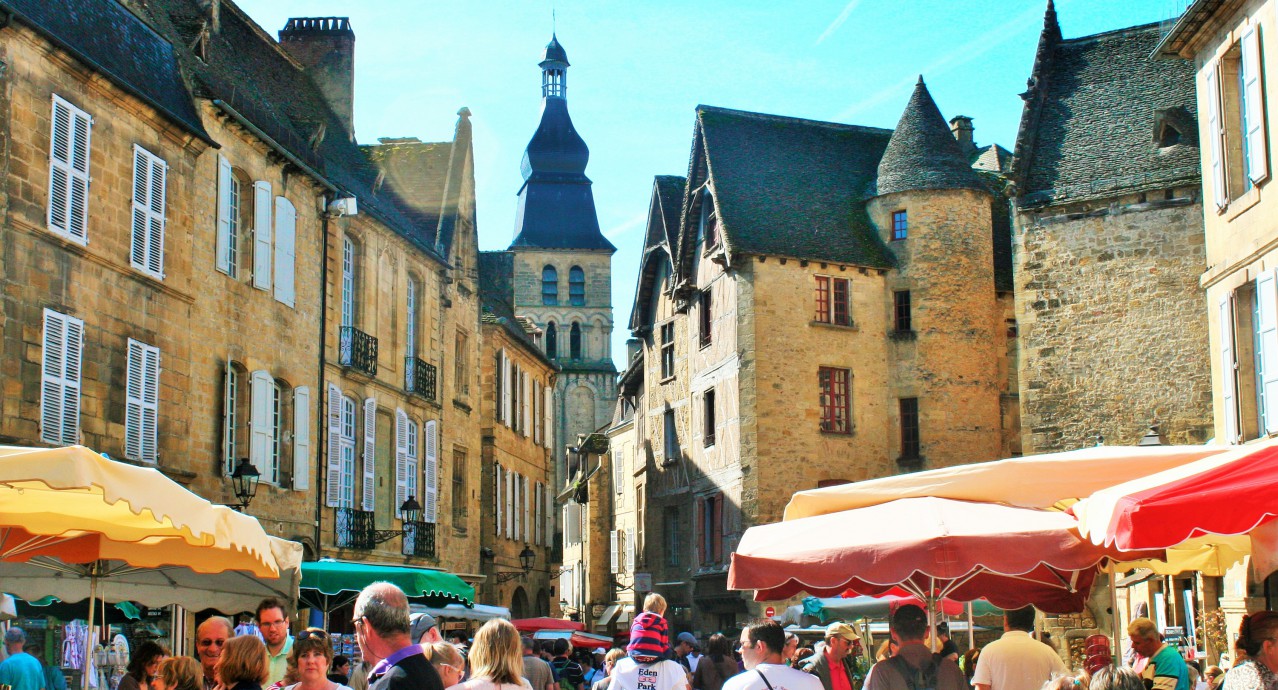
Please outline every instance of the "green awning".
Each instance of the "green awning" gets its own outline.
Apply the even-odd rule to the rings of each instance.
[[[326,560],[302,563],[301,598],[303,602],[325,611],[330,611],[352,601],[364,587],[374,582],[385,581],[399,586],[410,599],[427,606],[440,607],[455,603],[470,607],[474,604],[475,588],[455,575],[444,571],[403,566],[383,565]]]

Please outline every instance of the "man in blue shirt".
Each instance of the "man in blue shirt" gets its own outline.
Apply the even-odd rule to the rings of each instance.
[[[0,664],[0,685],[9,685],[14,690],[48,690],[41,663],[34,657],[24,651],[26,636],[22,628],[12,627],[6,631],[4,638],[6,650],[10,656]]]

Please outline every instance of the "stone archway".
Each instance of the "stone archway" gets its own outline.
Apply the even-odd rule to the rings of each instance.
[[[510,609],[512,618],[519,619],[532,617],[532,613],[530,609],[530,603],[527,595],[523,587],[517,587],[512,595]]]

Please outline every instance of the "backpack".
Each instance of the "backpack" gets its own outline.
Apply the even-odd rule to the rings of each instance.
[[[904,680],[909,690],[935,690],[937,683],[938,668],[940,658],[938,654],[933,654],[918,668],[913,667],[903,656],[893,656],[886,661]]]
[[[573,661],[566,659],[557,659],[551,663],[552,675],[557,683],[560,690],[579,690],[579,684],[570,679],[569,676],[574,675],[581,675],[580,667]],[[572,668],[576,666],[577,674],[572,674]]]

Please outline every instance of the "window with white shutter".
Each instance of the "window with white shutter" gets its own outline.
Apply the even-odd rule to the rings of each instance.
[[[520,383],[520,400],[522,408],[522,422],[520,431],[524,437],[529,436],[532,417],[531,416],[531,406],[529,400],[529,393],[531,389],[531,373],[524,370]]]
[[[311,437],[309,416],[310,412],[309,387],[298,387],[293,390],[293,490],[304,491],[309,490],[309,471],[311,464]]]
[[[543,486],[541,482],[534,482],[533,501],[533,521],[531,526],[532,538],[532,544],[541,546],[543,498]]]
[[[133,145],[133,179],[131,241],[130,262],[133,267],[157,279],[163,279],[165,209],[167,162],[139,146]]]
[[[1211,181],[1213,197],[1218,210],[1224,210],[1228,205],[1230,200],[1226,185],[1225,172],[1225,148],[1224,141],[1225,133],[1222,118],[1221,63],[1216,61],[1206,69],[1207,107],[1207,124],[1211,169]]]
[[[287,198],[280,196],[275,199],[274,240],[274,299],[290,307],[295,307],[295,257],[296,211],[293,205]]]
[[[237,277],[238,267],[238,238],[240,195],[240,187],[230,162],[219,154],[218,158],[217,189],[216,239],[215,244],[216,257],[215,264],[217,270],[233,277]]]
[[[158,402],[160,371],[160,349],[130,338],[127,347],[126,401],[125,420],[125,455],[130,459],[151,463],[158,462]]]
[[[87,244],[87,222],[90,161],[90,142],[93,119],[87,113],[54,94],[52,100],[50,154],[50,179],[47,220],[50,231],[81,244]]]
[[[343,244],[340,304],[341,306],[340,327],[355,327],[357,300],[356,302],[357,284],[356,272],[358,268],[357,261],[357,249],[353,240],[349,237],[343,237]]]
[[[518,540],[522,533],[523,523],[522,519],[523,515],[522,504],[523,499],[522,490],[522,475],[516,473],[512,473],[513,502],[512,500],[513,528],[511,536],[512,539]]]
[[[439,430],[437,421],[433,420],[425,422],[424,429],[425,472],[424,477],[425,484],[424,491],[425,499],[423,503],[423,520],[432,523],[438,523],[439,466]]]
[[[610,559],[609,558],[610,568],[610,573],[616,574],[620,572],[620,552],[621,548],[620,541],[620,530],[610,530],[609,535]]]
[[[278,390],[271,375],[265,370],[252,371],[250,378],[251,391],[250,400],[250,461],[260,472],[262,481],[273,484],[279,484],[279,474],[278,457],[276,451],[277,446]]]
[[[363,463],[362,510],[368,512],[375,511],[376,497],[376,412],[377,407],[375,398],[370,397],[364,400],[363,439]]]
[[[522,493],[524,497],[523,507],[524,517],[524,527],[521,541],[526,543],[531,542],[530,533],[536,531],[534,522],[532,522],[533,517],[531,507],[529,487],[531,482],[527,476],[521,476],[523,486]]]
[[[503,399],[504,387],[504,351],[499,349],[495,355],[494,364],[494,406],[496,421],[500,423],[505,423]]]
[[[419,490],[419,483],[420,471],[419,467],[420,449],[420,429],[418,423],[411,419],[407,419],[405,483],[405,494],[414,498],[419,504],[424,503],[422,495]],[[396,508],[397,512],[399,508],[397,504]]]
[[[237,428],[238,415],[236,405],[241,384],[239,371],[233,361],[228,356],[224,366],[223,429],[223,466],[224,476],[229,477],[233,474],[238,461]]]
[[[338,507],[342,505],[342,477],[343,415],[344,399],[339,388],[330,384],[327,391],[326,420],[327,447],[325,473],[325,498],[327,507]]]
[[[1260,183],[1268,178],[1268,161],[1266,141],[1266,114],[1262,69],[1261,39],[1259,25],[1253,24],[1245,28],[1241,41],[1241,86],[1245,129],[1243,133],[1243,154],[1246,159],[1247,175],[1251,183]]]
[[[81,388],[81,371],[84,321],[45,308],[43,315],[41,386],[41,439],[49,444],[72,445],[79,442],[79,427]]]
[[[259,180],[254,183],[253,274],[253,287],[263,290],[272,290],[271,271],[273,258],[272,251],[272,190],[270,182]]]
[[[330,473],[328,485],[330,493],[330,505],[337,507],[354,507],[354,490],[355,480],[357,423],[356,418],[357,401],[344,395],[334,386],[330,386]],[[337,432],[334,437],[332,430],[333,400],[336,400],[336,424]],[[336,438],[336,453],[333,453],[334,445],[332,438]]]
[[[1237,378],[1238,368],[1236,360],[1234,344],[1235,331],[1234,318],[1234,295],[1232,292],[1220,300],[1219,307],[1221,384],[1222,412],[1225,428],[1225,441],[1231,444],[1239,442],[1239,431],[1240,423],[1237,396]]]
[[[505,424],[508,428],[512,426],[512,394],[511,363],[504,350],[500,350],[501,364],[501,394],[502,418]]]
[[[625,533],[625,556],[626,560],[625,567],[626,572],[634,573],[636,565],[636,545],[633,528],[628,528]]]
[[[506,518],[505,531],[506,538],[513,539],[516,537],[515,529],[514,492],[514,472],[507,472],[505,476],[506,483],[505,490],[505,503],[504,510]]]
[[[1259,399],[1261,411],[1262,426],[1266,434],[1278,433],[1278,282],[1273,271],[1269,271],[1258,277],[1256,283],[1256,332],[1258,380],[1260,384]]]
[[[501,537],[504,533],[504,525],[505,525],[503,512],[504,502],[504,486],[505,482],[502,468],[499,464],[495,466],[494,476],[495,478],[495,492],[494,497],[495,501],[496,529],[496,535]]]
[[[580,525],[580,505],[574,502],[570,502],[564,505],[564,516],[565,542],[571,544],[578,544],[581,540]]]
[[[546,486],[543,494],[545,501],[545,508],[544,512],[545,526],[544,545],[551,546],[554,542],[554,496],[550,486]]]
[[[544,423],[545,428],[543,438],[545,447],[552,450],[554,449],[554,437],[553,428],[554,413],[553,394],[554,388],[548,385],[543,392],[544,400],[542,412],[545,418]]]
[[[612,453],[614,492],[619,495],[623,493],[623,486],[625,481],[624,474],[624,458],[621,448],[616,448]]]
[[[410,494],[408,490],[408,463],[409,429],[410,421],[403,409],[396,409],[396,431],[395,446],[396,450],[395,465],[395,480],[396,484],[395,503],[395,508],[398,514],[398,509],[406,500]]]

